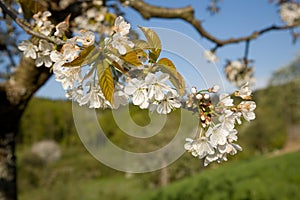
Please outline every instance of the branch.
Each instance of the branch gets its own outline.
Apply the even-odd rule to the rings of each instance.
[[[181,19],[185,21],[194,27],[201,36],[216,44],[219,47],[229,44],[240,43],[240,42],[249,41],[257,38],[261,35],[268,32],[276,30],[284,30],[291,29],[298,26],[300,25],[298,24],[290,26],[279,26],[273,25],[258,31],[255,31],[247,36],[234,38],[222,39],[217,38],[208,32],[204,29],[200,20],[196,19],[194,15],[194,11],[193,7],[189,6],[180,8],[171,8],[155,6],[148,4],[141,0],[137,1],[129,1],[129,5],[138,12],[146,19],[155,18],[162,18]],[[121,2],[125,2],[125,0],[120,0]]]
[[[0,3],[0,8],[2,8],[3,12],[8,15],[27,33],[37,37],[41,39],[44,39],[55,44],[61,45],[65,43],[65,42],[57,38],[51,38],[45,35],[34,31],[34,29],[29,23],[22,19],[17,16],[12,10],[9,6],[5,5],[5,3],[1,0]]]
[[[10,78],[10,74],[6,73],[0,72],[0,79],[5,79],[6,80]]]
[[[29,58],[26,58],[23,56],[20,61],[19,65],[16,70],[11,76],[9,80],[5,82],[5,88],[8,101],[13,105],[22,105],[28,101],[31,97],[48,79],[51,75],[49,68],[43,67],[36,67],[34,62],[35,61]]]

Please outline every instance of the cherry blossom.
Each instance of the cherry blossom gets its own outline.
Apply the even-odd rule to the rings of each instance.
[[[288,25],[294,25],[296,22],[300,20],[300,7],[299,3],[293,2],[287,2],[282,4],[281,3],[280,10],[280,15],[283,22],[284,22]]]
[[[203,55],[206,60],[210,62],[214,62],[215,63],[219,61],[219,59],[215,54],[214,52],[207,50],[205,50]]]
[[[121,16],[120,16],[116,18],[114,25],[114,30],[115,32],[121,34],[119,35],[124,36],[128,34],[130,29],[130,24],[126,22],[125,21],[123,17]]]
[[[23,51],[25,57],[35,59],[37,58],[37,55],[38,47],[31,42],[26,40],[22,41],[22,42],[18,44],[18,49],[22,51]]]

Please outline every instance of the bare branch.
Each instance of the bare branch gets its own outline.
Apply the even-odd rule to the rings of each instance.
[[[194,13],[194,9],[190,6],[179,8],[171,8],[155,6],[148,4],[141,0],[137,1],[129,1],[129,6],[130,6],[141,14],[145,19],[156,18],[166,18],[181,19],[192,25],[197,31],[201,36],[216,44],[219,47],[230,44],[238,43],[255,39],[261,35],[268,32],[276,30],[285,30],[300,26],[297,24],[290,26],[279,26],[273,25],[269,27],[262,29],[258,31],[255,31],[250,34],[246,36],[241,37],[224,39],[220,39],[214,36],[210,33],[206,31],[202,25],[201,21],[195,18]],[[122,3],[125,0],[121,0]]]
[[[11,74],[0,72],[0,79],[5,79],[5,80],[9,79],[10,75]]]

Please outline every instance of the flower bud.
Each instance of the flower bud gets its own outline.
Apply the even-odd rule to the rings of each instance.
[[[219,91],[220,88],[219,85],[215,85],[211,88],[211,92],[215,93]]]
[[[202,98],[202,94],[197,94],[196,97],[196,99],[201,100]]]
[[[210,95],[208,94],[204,94],[203,98],[204,96],[204,99],[208,100],[210,97]]]
[[[196,87],[192,87],[191,89],[191,93],[194,94],[198,93],[197,92],[197,91]]]

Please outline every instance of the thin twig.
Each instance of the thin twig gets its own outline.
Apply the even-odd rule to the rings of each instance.
[[[190,6],[179,8],[171,8],[156,6],[151,5],[141,0],[137,1],[129,1],[129,6],[139,12],[145,19],[156,18],[164,18],[181,19],[192,25],[197,31],[201,36],[216,44],[217,45],[216,49],[219,47],[230,44],[238,43],[252,40],[257,38],[265,33],[276,30],[285,30],[294,28],[300,26],[297,24],[290,26],[285,25],[281,26],[272,25],[266,28],[264,28],[258,31],[255,31],[246,36],[241,37],[224,39],[220,39],[216,37],[208,32],[204,28],[201,21],[195,18],[194,13],[194,9]],[[122,2],[126,0],[120,0]]]

